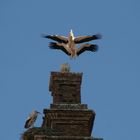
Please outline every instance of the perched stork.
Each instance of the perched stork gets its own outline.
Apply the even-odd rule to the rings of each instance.
[[[66,53],[66,54],[71,56],[72,58],[77,56],[78,55],[79,55],[85,51],[95,51],[93,52],[97,51],[98,46],[93,44],[84,44],[80,46],[82,47],[78,48],[77,49],[76,44],[78,44],[91,41],[94,40],[100,39],[101,37],[101,35],[99,34],[94,35],[82,36],[74,37],[73,31],[71,30],[68,36],[68,37],[57,35],[42,35],[42,37],[54,40],[55,41],[57,42],[51,42],[49,45],[50,48],[53,49],[59,49]]]
[[[24,127],[24,128],[28,129],[26,128],[29,128],[34,125],[35,120],[36,121],[38,114],[42,114],[41,113],[37,111],[33,111],[29,116],[26,121]]]

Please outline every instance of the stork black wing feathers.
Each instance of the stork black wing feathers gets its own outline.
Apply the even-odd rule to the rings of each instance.
[[[77,52],[77,54],[78,56],[85,51],[89,51],[96,52],[98,50],[98,46],[93,44],[84,44]]]
[[[62,46],[64,45],[61,46],[54,42],[50,42],[49,47],[52,49],[57,49],[61,50],[68,55],[70,55],[68,51]]]
[[[95,34],[97,35],[88,36],[84,36],[76,37],[74,40],[74,42],[78,44],[79,43],[87,42],[90,41],[98,39],[101,39],[101,35],[99,34]]]
[[[29,123],[31,119],[27,119],[27,121],[25,123],[24,128],[29,128],[29,126],[30,128]]]
[[[45,38],[51,39],[60,43],[67,43],[69,41],[64,37],[56,35],[43,35],[44,39]]]

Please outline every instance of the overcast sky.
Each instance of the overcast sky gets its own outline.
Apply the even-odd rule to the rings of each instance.
[[[92,135],[96,137],[102,137],[106,140],[136,140],[140,139],[139,133],[140,127],[140,53],[140,1],[138,0],[80,0],[38,0],[0,0],[0,115],[0,139],[5,140],[15,140],[20,138],[20,134],[24,132],[24,123],[27,117],[34,108],[42,113],[44,108],[49,108],[49,104],[52,103],[52,98],[48,89],[50,74],[51,71],[60,71],[60,65],[67,62],[70,64],[72,72],[83,72],[82,91],[82,103],[88,104],[89,109],[93,109],[96,113],[96,117]],[[63,52],[49,49],[48,45],[50,40],[41,38],[41,33],[52,34],[68,35],[70,29],[73,29],[75,36],[82,35],[90,35],[98,33],[102,33],[103,39],[91,42],[99,45],[99,51],[95,53],[90,52],[86,52],[74,60],[72,60],[66,55]],[[40,116],[34,126],[40,126],[42,123],[42,116]]]

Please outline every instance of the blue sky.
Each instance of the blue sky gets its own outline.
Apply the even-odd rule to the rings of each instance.
[[[139,139],[140,119],[140,83],[140,43],[139,39],[140,27],[140,1],[136,0],[108,0],[104,1],[98,0],[70,0],[72,1],[61,0],[57,1],[53,0],[44,0],[40,1],[34,0],[0,0],[0,109],[1,113],[0,120],[0,138],[4,140],[14,140],[19,139],[21,133],[25,131],[23,127],[26,119],[30,112],[34,109],[42,112],[44,108],[49,108],[49,104],[52,103],[52,98],[48,90],[50,71],[60,71],[60,65],[67,62],[71,65],[71,72],[83,72],[82,91],[82,103],[87,103],[89,108],[94,110],[96,113],[96,117],[93,130],[93,136],[98,137],[102,137],[106,140],[125,140]],[[95,43],[99,45],[99,51],[96,53],[85,53],[83,54],[75,60],[70,60],[69,57],[60,51],[50,50],[48,47],[49,40],[41,38],[41,33],[67,35],[71,29],[73,29],[75,35],[88,35],[97,33],[101,33],[103,36],[102,40],[95,41]],[[36,122],[36,126],[40,126],[42,122],[42,117],[40,116]]]

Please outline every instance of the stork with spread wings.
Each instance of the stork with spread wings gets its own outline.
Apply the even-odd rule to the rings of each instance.
[[[88,43],[80,45],[80,48],[76,47],[77,44],[88,42],[94,40],[101,39],[101,35],[99,34],[84,36],[82,36],[74,37],[73,31],[71,30],[68,36],[68,37],[57,35],[42,35],[42,37],[54,40],[55,41],[57,42],[50,42],[49,47],[52,49],[56,49],[61,50],[72,58],[76,58],[75,57],[80,55],[82,53],[86,51],[96,52],[98,50],[98,46],[95,44],[90,44]]]

